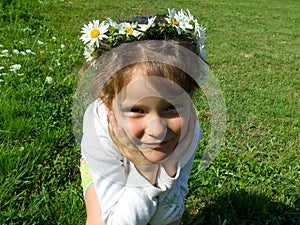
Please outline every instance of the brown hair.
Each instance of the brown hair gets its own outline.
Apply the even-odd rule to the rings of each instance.
[[[93,91],[95,95],[99,97],[110,106],[115,97],[131,80],[134,75],[134,71],[138,66],[142,66],[145,71],[144,76],[156,76],[166,78],[174,82],[183,88],[188,93],[192,95],[198,85],[195,79],[205,76],[207,64],[191,51],[191,49],[196,49],[194,45],[186,41],[182,42],[178,41],[155,41],[138,41],[131,43],[125,43],[101,56],[95,61],[96,71],[96,76],[93,85]],[[192,58],[190,54],[194,54]]]

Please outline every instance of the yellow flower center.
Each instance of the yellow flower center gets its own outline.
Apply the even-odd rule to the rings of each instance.
[[[129,27],[130,28],[126,28],[125,31],[125,33],[128,34],[132,35],[133,33],[133,29]]]
[[[176,26],[180,23],[174,18],[171,18],[171,23]]]
[[[93,28],[90,32],[90,36],[93,38],[97,38],[100,34],[100,30],[96,28]]]

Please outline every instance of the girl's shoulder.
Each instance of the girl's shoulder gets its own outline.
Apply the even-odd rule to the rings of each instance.
[[[103,103],[101,99],[99,98],[98,98],[92,102],[87,108],[85,112],[85,116],[92,117],[102,118],[105,117],[106,119],[107,114]]]
[[[84,115],[84,121],[83,123],[84,127],[89,127],[86,129],[90,129],[92,127],[98,132],[102,131],[106,131],[108,126],[107,119],[107,114],[103,103],[101,99],[95,99],[86,109]]]

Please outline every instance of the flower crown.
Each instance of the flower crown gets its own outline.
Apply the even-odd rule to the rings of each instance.
[[[84,25],[81,31],[82,35],[80,38],[83,42],[85,46],[84,49],[84,55],[87,62],[88,62],[105,52],[118,45],[125,42],[130,42],[140,40],[160,40],[177,39],[190,41],[196,45],[196,50],[200,57],[204,59],[206,55],[206,51],[204,50],[205,28],[202,28],[189,10],[183,11],[182,9],[177,12],[173,9],[168,9],[168,15],[163,15],[149,16],[135,17],[132,21],[117,23],[111,19],[108,18],[100,23],[99,20],[94,20],[86,25]]]

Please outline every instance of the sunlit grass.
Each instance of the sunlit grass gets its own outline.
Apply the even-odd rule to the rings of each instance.
[[[198,171],[198,165],[209,134],[204,133],[204,138],[195,161],[195,166],[189,182],[190,190],[186,203],[186,211],[182,219],[183,224],[299,224],[300,218],[299,206],[300,202],[300,159],[299,155],[300,137],[300,70],[300,56],[299,52],[300,34],[300,5],[298,1],[166,1],[162,2],[142,1],[123,1],[116,3],[112,1],[54,1],[11,1],[4,0],[0,4],[0,121],[0,224],[84,224],[85,211],[78,168],[80,150],[73,136],[71,114],[73,97],[77,82],[77,72],[83,64],[82,47],[79,38],[82,25],[93,19],[101,19],[108,16],[115,19],[126,19],[143,14],[164,13],[168,7],[189,9],[207,29],[207,41],[208,59],[214,75],[218,78],[225,98],[227,113],[227,127],[226,140],[216,159],[206,171]],[[205,133],[209,130],[209,110],[204,96],[196,97],[196,103]]]

